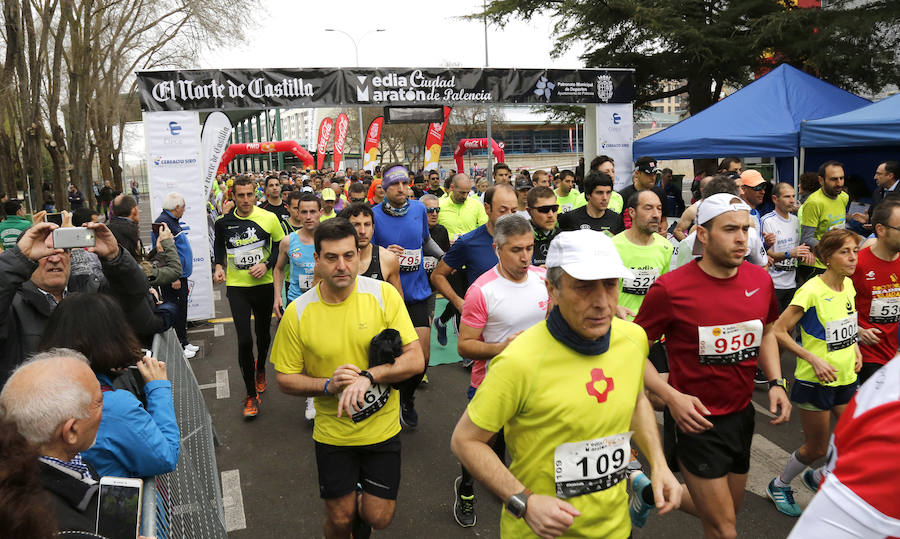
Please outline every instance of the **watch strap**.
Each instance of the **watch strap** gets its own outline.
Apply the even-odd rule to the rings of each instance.
[[[375,383],[373,375],[367,370],[362,370],[358,375],[367,377],[372,385],[375,385]]]

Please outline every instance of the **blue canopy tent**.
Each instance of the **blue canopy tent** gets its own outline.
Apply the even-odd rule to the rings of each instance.
[[[782,158],[776,160],[779,178],[796,178],[799,150],[799,135],[801,123],[846,112],[868,105],[869,101],[816,78],[786,64],[782,64],[762,77],[699,113],[661,131],[633,142],[633,156],[648,155],[658,159],[715,158],[729,156],[753,156]]]
[[[897,160],[900,155],[900,94],[898,94],[861,108],[833,116],[803,123],[800,136],[801,155],[801,165],[816,167],[827,159],[836,158],[844,163],[846,174],[856,173],[862,176],[867,182],[870,188],[874,188],[874,182],[870,175],[879,164],[890,159]]]

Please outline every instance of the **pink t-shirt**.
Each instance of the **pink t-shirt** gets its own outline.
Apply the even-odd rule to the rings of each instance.
[[[524,330],[544,320],[548,312],[549,298],[545,283],[545,269],[533,266],[529,267],[525,281],[519,283],[513,282],[501,276],[496,265],[480,276],[469,288],[466,293],[461,318],[462,323],[474,328],[482,328],[481,340],[488,343],[502,342],[511,335]],[[478,359],[472,367],[471,378],[471,386],[477,388],[485,377],[488,361]]]

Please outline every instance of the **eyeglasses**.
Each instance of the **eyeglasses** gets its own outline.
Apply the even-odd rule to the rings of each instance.
[[[900,231],[900,227],[892,226],[885,223],[878,223],[887,228],[896,230]]]
[[[432,208],[426,208],[426,212],[429,213],[438,213],[442,210],[438,207],[434,207]]]
[[[753,187],[745,185],[743,186],[747,188],[757,192],[764,191],[766,186],[766,184],[765,183],[761,183]]]
[[[366,202],[366,198],[365,197],[361,198],[352,198],[352,197],[349,199],[351,203],[361,203]]]
[[[548,205],[531,208],[541,213],[546,214],[552,212],[557,213],[559,209],[559,204],[554,204],[552,205]]]

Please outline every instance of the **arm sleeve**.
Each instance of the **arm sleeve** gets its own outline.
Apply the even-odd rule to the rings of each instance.
[[[423,246],[423,253],[427,256],[433,256],[439,259],[444,256],[444,252],[435,240],[429,235]]]
[[[636,318],[634,322],[643,328],[647,335],[649,342],[655,342],[664,334],[669,321],[674,319],[670,310],[671,305],[664,284],[658,280],[650,286]]]
[[[223,219],[221,218],[215,222],[214,229],[215,234],[214,241],[214,263],[224,267],[226,264],[226,254]]]
[[[804,244],[811,248],[816,246],[818,244],[818,240],[815,236],[816,231],[816,227],[804,225],[801,225],[801,244]]]

